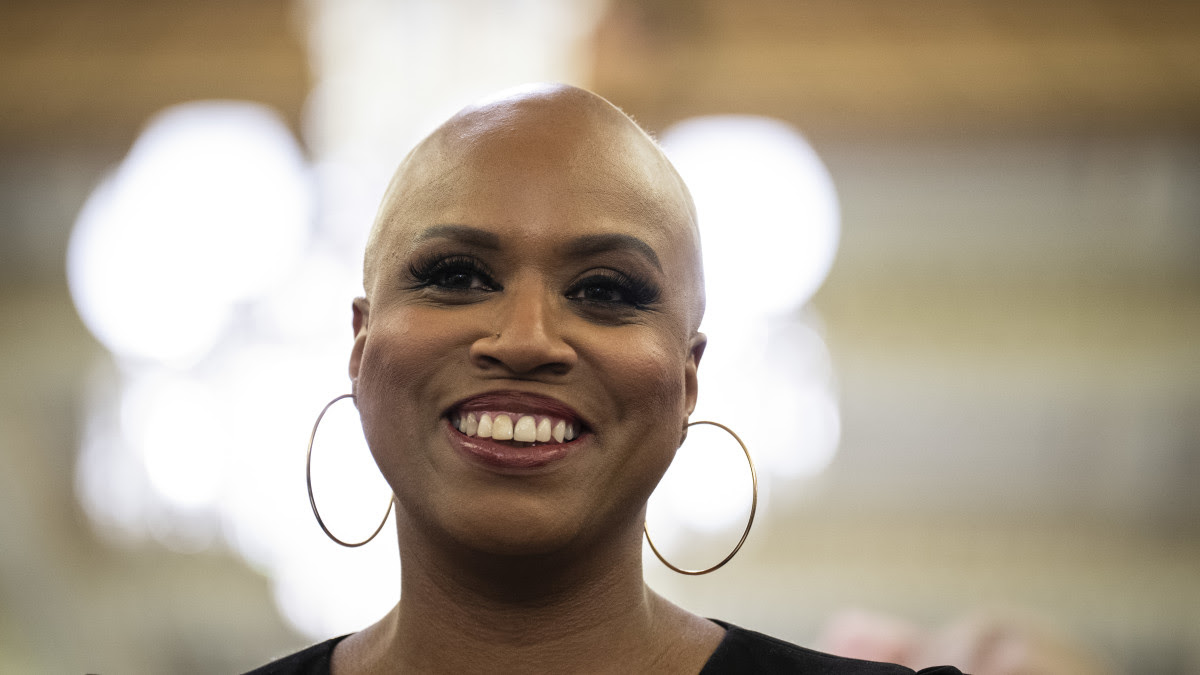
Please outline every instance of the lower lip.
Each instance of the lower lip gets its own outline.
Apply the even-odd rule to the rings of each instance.
[[[477,461],[493,468],[518,470],[540,468],[562,459],[577,449],[586,436],[581,436],[571,442],[523,447],[517,447],[485,438],[472,437],[459,432],[447,419],[446,426],[452,444],[465,454]]]

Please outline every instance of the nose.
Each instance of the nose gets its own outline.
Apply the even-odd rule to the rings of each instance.
[[[519,377],[533,377],[567,374],[577,361],[578,356],[574,348],[564,339],[560,330],[561,318],[555,308],[555,298],[538,284],[510,285],[504,289],[504,296],[496,306],[498,312],[493,329],[473,343],[470,350],[470,359],[475,366],[484,370]]]

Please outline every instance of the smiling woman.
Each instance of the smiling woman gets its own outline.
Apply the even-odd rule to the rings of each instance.
[[[380,209],[365,255],[364,296],[355,300],[349,372],[368,445],[395,498],[399,547],[403,561],[399,603],[376,624],[266,666],[258,672],[651,672],[690,673],[760,672],[905,673],[905,668],[828,656],[691,614],[649,590],[642,579],[641,538],[647,501],[684,439],[698,393],[697,369],[707,342],[698,329],[704,306],[699,240],[691,197],[655,143],[619,110],[594,94],[561,85],[516,90],[462,111],[418,145],[401,164]]]

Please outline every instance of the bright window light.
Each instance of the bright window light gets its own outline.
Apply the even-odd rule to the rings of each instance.
[[[194,102],[173,107],[159,114],[149,124],[120,166],[92,196],[78,216],[68,247],[67,278],[79,313],[92,332],[115,354],[127,358],[175,364],[193,362],[212,349],[230,319],[234,305],[262,291],[296,261],[309,234],[311,189],[303,159],[284,122],[268,108],[247,102]]]

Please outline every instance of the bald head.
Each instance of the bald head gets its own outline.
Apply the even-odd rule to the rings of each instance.
[[[691,271],[689,280],[694,330],[703,311],[703,286],[698,233],[694,205],[685,185],[657,144],[629,117],[606,100],[585,90],[565,85],[529,85],[504,92],[460,111],[418,144],[401,163],[388,188],[369,237],[364,260],[364,286],[368,299],[372,296],[381,268],[388,256],[400,254],[395,242],[416,227],[429,225],[417,221],[422,214],[439,213],[444,218],[454,218],[456,202],[464,198],[463,185],[471,185],[471,198],[479,199],[480,185],[504,189],[506,177],[515,172],[538,172],[547,179],[535,185],[522,184],[523,199],[561,197],[566,184],[569,198],[583,204],[601,203],[614,219],[640,223],[665,233],[687,252]]]

